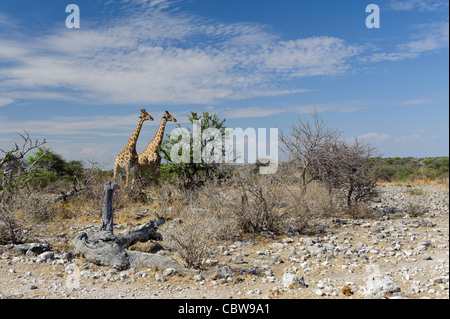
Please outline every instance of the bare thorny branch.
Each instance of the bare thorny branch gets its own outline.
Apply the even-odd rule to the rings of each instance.
[[[375,186],[376,180],[368,174],[370,166],[370,158],[375,155],[375,148],[369,144],[365,144],[356,139],[352,144],[340,138],[341,133],[334,129],[328,128],[323,120],[319,117],[317,111],[312,112],[313,123],[311,124],[300,119],[297,125],[292,125],[289,134],[285,134],[281,133],[280,139],[287,150],[282,150],[290,154],[299,166],[301,177],[301,186],[305,189],[308,184],[314,180],[318,180],[323,182],[327,185],[330,193],[333,187],[340,187],[346,189],[347,193],[347,202],[348,206],[365,198],[369,197]]]
[[[0,149],[0,152],[4,154],[0,159],[0,175],[2,182],[0,196],[0,235],[9,237],[13,242],[19,240],[20,235],[17,231],[19,222],[14,213],[21,196],[16,196],[14,190],[18,190],[29,185],[24,181],[33,177],[28,175],[34,171],[41,160],[47,153],[45,152],[31,163],[25,165],[24,158],[29,152],[45,144],[47,140],[33,140],[25,130],[23,133],[17,133],[23,140],[21,145],[15,143],[11,149],[7,150]]]
[[[316,174],[323,174],[326,170],[322,163],[327,152],[339,139],[341,134],[339,131],[327,127],[325,122],[321,119],[316,110],[312,113],[313,123],[312,125],[308,122],[303,121],[299,116],[298,120],[298,124],[290,126],[290,131],[287,135],[281,132],[280,139],[287,150],[282,149],[282,151],[287,152],[293,156],[299,163],[301,171],[301,178],[302,186],[305,186],[314,180],[321,177]],[[307,171],[315,171],[316,175],[307,176]]]
[[[11,149],[7,151],[0,149],[0,153],[1,152],[5,154],[0,160],[0,170],[11,158],[12,155],[15,160],[20,160],[24,158],[30,151],[39,147],[47,143],[45,139],[41,141],[37,140],[33,141],[29,136],[28,132],[24,131],[23,133],[17,133],[23,140],[22,145],[20,148],[16,142],[15,146]],[[38,162],[44,155],[38,158],[32,165]]]

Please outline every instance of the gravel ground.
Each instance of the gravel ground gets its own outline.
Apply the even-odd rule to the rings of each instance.
[[[412,187],[386,186],[379,188],[381,196],[372,206],[383,215],[376,219],[331,218],[324,221],[325,227],[323,233],[315,236],[264,236],[248,237],[222,244],[208,261],[213,269],[219,269],[215,275],[181,275],[170,269],[131,269],[120,271],[105,267],[96,266],[78,258],[72,258],[70,253],[60,252],[55,249],[41,253],[38,248],[34,254],[31,250],[19,252],[11,246],[0,246],[0,298],[50,298],[54,299],[79,298],[126,298],[169,299],[173,298],[240,299],[260,299],[264,298],[287,299],[337,298],[341,299],[386,298],[417,298],[449,299],[449,188],[439,186],[422,186]],[[72,238],[82,229],[100,225],[98,220],[95,224],[76,227],[68,236]]]

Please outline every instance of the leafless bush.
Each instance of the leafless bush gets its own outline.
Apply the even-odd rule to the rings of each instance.
[[[375,187],[378,179],[374,176],[372,168],[374,162],[370,159],[376,154],[374,147],[369,144],[364,144],[356,139],[352,144],[341,141],[336,143],[329,158],[330,164],[329,163],[330,171],[329,175],[335,187],[340,187],[346,190],[347,207],[372,199],[376,195],[376,191]]]
[[[288,153],[290,157],[298,163],[301,176],[300,180],[302,186],[305,186],[314,180],[325,179],[329,169],[324,160],[332,146],[339,140],[341,133],[334,129],[327,127],[326,123],[321,119],[315,110],[311,115],[313,120],[312,124],[303,120],[299,116],[297,125],[291,125],[289,133],[281,132],[280,137],[281,142],[286,147],[281,149]]]
[[[281,168],[276,175],[259,175],[254,173],[252,167],[242,167],[234,173],[233,178],[228,184],[218,188],[213,185],[207,186],[198,198],[203,202],[202,206],[215,213],[215,217],[221,228],[215,231],[225,239],[229,239],[237,233],[257,233],[267,230],[279,233],[290,231],[304,232],[318,218],[330,213],[333,207],[331,198],[323,185],[319,183],[314,183],[306,190],[298,185],[291,185],[289,177],[293,173],[288,169]]]
[[[411,217],[415,218],[420,217],[429,212],[429,210],[421,205],[417,204],[418,203],[409,202],[405,208],[403,210],[405,214]]]
[[[262,175],[256,174],[253,166],[247,165],[234,170],[233,177],[225,182],[220,179],[210,178],[202,188],[198,189],[195,197],[188,196],[172,185],[162,185],[156,193],[157,198],[156,202],[159,203],[158,216],[171,219],[161,230],[166,245],[176,251],[189,267],[200,267],[203,259],[207,257],[217,243],[233,239],[245,233],[257,234],[263,231],[271,231],[275,233],[314,233],[314,227],[320,219],[333,214],[335,205],[327,188],[321,181],[310,182],[307,188],[291,182],[295,168],[288,165],[281,166],[276,174],[270,175]]]
[[[23,139],[21,146],[15,143],[14,147],[9,150],[0,150],[3,154],[0,160],[0,177],[2,181],[2,185],[0,189],[0,240],[4,242],[12,242],[14,243],[23,241],[25,233],[29,233],[30,227],[30,220],[35,220],[36,218],[29,218],[29,210],[26,205],[32,203],[32,191],[29,187],[29,183],[33,180],[40,160],[44,154],[33,161],[33,163],[26,164],[24,158],[30,151],[39,147],[46,143],[46,141],[32,140],[27,132],[18,135]]]
[[[72,184],[59,189],[63,196],[63,200],[70,202],[72,205],[97,214],[101,213],[104,186],[107,181],[111,180],[111,176],[107,173],[101,170],[100,164],[96,162],[91,162],[91,167],[85,169],[83,173],[84,177],[82,180],[75,179]],[[145,203],[149,201],[146,195],[143,191],[143,181],[136,179],[133,188],[128,188],[122,187],[115,192],[113,206],[116,211],[130,206],[136,203]]]
[[[336,130],[327,127],[324,121],[320,119],[316,111],[312,112],[313,124],[311,125],[307,122],[299,118],[299,123],[292,126],[289,134],[285,134],[281,133],[280,138],[287,151],[297,164],[299,168],[301,185],[306,188],[308,184],[315,180],[321,181],[327,185],[330,193],[333,187],[338,187],[346,190],[346,198],[348,208],[352,205],[371,198],[375,195],[376,178],[373,176],[371,168],[373,163],[371,158],[376,155],[375,148],[369,144],[362,143],[356,139],[352,144],[340,138],[340,133]]]
[[[373,214],[369,206],[365,203],[364,203],[359,202],[352,205],[348,206],[344,208],[344,212],[349,216],[354,219],[361,219],[369,217]]]
[[[46,154],[45,152],[32,163],[30,164],[25,164],[24,159],[27,154],[34,149],[38,148],[46,143],[45,139],[41,141],[37,140],[33,141],[27,132],[17,134],[23,139],[21,147],[16,142],[14,147],[7,151],[0,149],[0,152],[4,154],[0,161],[0,176],[2,181],[2,185],[1,189],[21,188],[27,186],[27,182],[33,177],[32,173],[36,170],[39,162]]]
[[[193,207],[187,207],[180,215],[179,217],[172,222],[166,227],[161,229],[161,233],[164,239],[164,243],[170,248],[177,252],[184,261],[187,267],[194,268],[199,268],[203,259],[209,255],[216,242],[215,239],[215,230],[214,225],[211,221],[209,213],[202,209],[198,209]]]

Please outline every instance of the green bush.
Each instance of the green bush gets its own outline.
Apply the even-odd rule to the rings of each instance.
[[[189,189],[195,188],[203,185],[209,179],[213,177],[223,178],[219,168],[220,164],[207,162],[203,157],[201,163],[194,163],[194,154],[193,147],[190,147],[189,159],[189,163],[174,163],[171,158],[170,154],[172,147],[180,141],[174,141],[169,138],[162,143],[160,148],[163,160],[167,163],[161,166],[159,172],[160,178],[167,181],[171,182],[175,179],[182,179],[183,187]],[[217,129],[222,135],[225,134],[225,119],[221,120],[216,114],[211,114],[204,112],[200,115],[192,111],[188,117],[189,123],[193,123],[198,120],[202,133],[209,129]],[[212,136],[208,137],[202,136],[200,148],[202,153],[215,142]],[[194,145],[193,133],[190,128],[187,128],[190,134],[190,145]],[[181,128],[180,123],[176,128]],[[222,148],[222,155],[224,153]],[[219,171],[219,177],[217,173]]]
[[[449,174],[449,158],[445,157],[418,159],[409,157],[407,158],[402,158],[396,157],[394,158],[388,158],[382,159],[380,158],[374,159],[375,163],[374,172],[379,180],[391,182],[394,181],[401,181],[403,182],[425,178],[433,180],[448,178]]]
[[[75,174],[79,179],[84,177],[84,169],[82,161],[71,161],[67,162],[61,155],[54,152],[50,149],[45,147],[39,147],[37,151],[31,156],[27,158],[26,163],[30,164],[36,161],[40,157],[39,163],[42,168],[50,172],[54,172],[58,175],[56,176],[71,180]]]
[[[393,167],[385,165],[381,165],[383,166],[378,166],[374,168],[375,172],[375,174],[378,178],[380,180],[388,181],[392,181],[393,179],[396,175],[396,169]]]
[[[57,181],[58,179],[58,175],[56,172],[47,170],[43,168],[36,168],[36,170],[32,173],[26,174],[25,177],[26,178],[23,182],[36,189],[41,190],[46,187],[52,183]]]
[[[401,166],[397,169],[396,173],[396,176],[398,180],[403,181],[405,181],[412,177],[412,174],[413,176],[415,172],[414,169],[408,166]]]

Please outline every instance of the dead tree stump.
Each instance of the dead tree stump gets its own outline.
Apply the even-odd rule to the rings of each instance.
[[[100,230],[107,231],[113,233],[113,195],[115,190],[120,188],[118,184],[114,183],[108,181],[105,185],[104,190],[103,206],[102,215],[102,225]]]
[[[170,257],[149,253],[127,250],[126,248],[140,241],[157,240],[161,240],[162,236],[157,232],[158,226],[164,223],[164,219],[154,219],[141,228],[133,232],[123,236],[116,236],[113,232],[113,195],[115,190],[119,188],[117,184],[110,182],[106,182],[104,190],[102,221],[101,228],[88,234],[84,232],[75,237],[73,241],[74,247],[74,254],[80,255],[87,259],[88,261],[98,265],[113,267],[120,270],[131,268],[150,268],[155,267],[159,269],[174,268],[182,273],[191,272],[191,271],[183,267]]]

